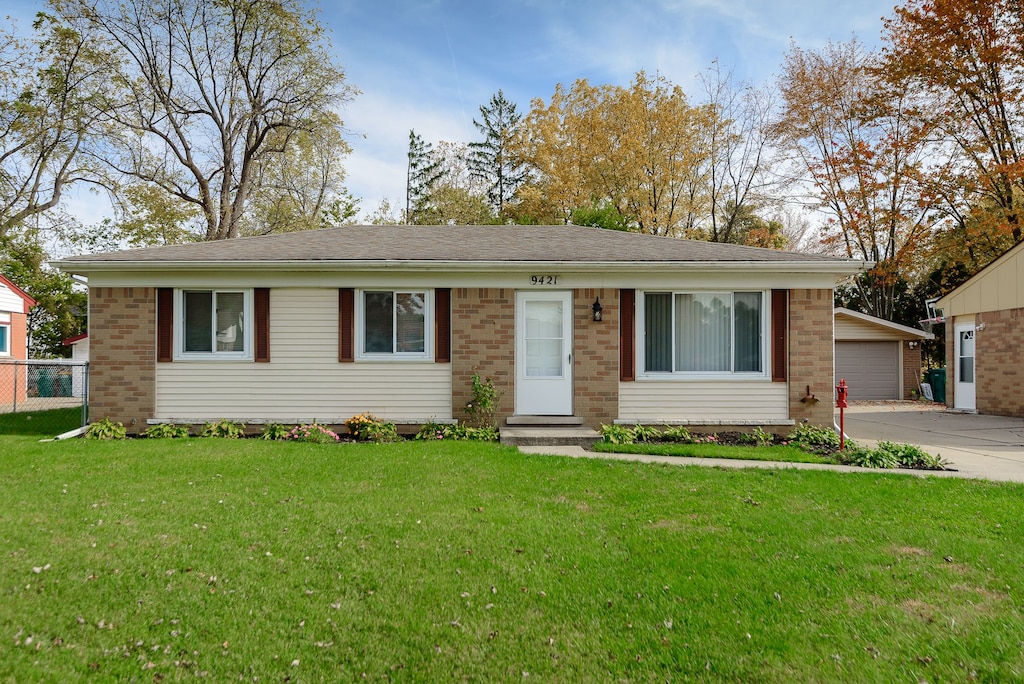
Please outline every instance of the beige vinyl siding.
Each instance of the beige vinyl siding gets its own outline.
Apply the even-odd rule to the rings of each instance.
[[[236,420],[294,422],[315,420],[325,423],[339,423],[355,414],[368,411],[381,418],[398,422],[416,422],[428,419],[447,420],[451,418],[451,365],[426,362],[404,362],[338,363],[338,290],[318,288],[272,289],[271,293],[270,326],[271,362],[265,363],[226,361],[179,361],[157,364],[156,418],[162,420],[216,420],[222,418]]]
[[[899,333],[892,330],[866,324],[859,321],[847,319],[837,316],[834,325],[834,339],[839,340],[880,341],[891,341],[900,337]]]
[[[1009,309],[1024,308],[1024,246],[1019,245],[944,298],[939,304],[947,318],[968,314]]]
[[[619,419],[615,422],[687,422],[693,424],[714,423],[743,425],[788,420],[788,384],[757,381],[641,381],[619,383]]]

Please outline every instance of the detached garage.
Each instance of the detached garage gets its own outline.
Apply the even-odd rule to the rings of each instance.
[[[840,307],[834,309],[835,380],[845,379],[849,389],[849,400],[882,400],[911,399],[911,390],[917,390],[921,372],[921,341],[934,337],[929,333]]]

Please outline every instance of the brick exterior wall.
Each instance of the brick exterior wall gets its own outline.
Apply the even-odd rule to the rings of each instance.
[[[576,416],[583,418],[586,425],[595,429],[599,428],[601,423],[611,424],[618,416],[619,342],[619,313],[618,290],[609,288],[589,288],[574,290],[574,412]],[[602,322],[593,321],[593,305],[595,298],[599,298],[602,306]]]
[[[452,398],[452,416],[460,420],[468,419],[465,408],[471,397],[471,379],[474,372],[492,381],[501,393],[496,419],[499,424],[514,413],[515,290],[509,288],[453,288],[451,292]]]
[[[914,349],[910,349],[908,341],[902,339],[900,342],[902,355],[902,366],[903,370],[902,375],[902,399],[907,400],[912,399],[911,391],[919,391],[919,385],[922,371],[921,364],[921,347],[919,342]]]
[[[789,416],[799,424],[805,422],[830,428],[834,422],[834,392],[833,291],[829,289],[818,290],[794,289],[789,294],[788,342],[789,346]],[[818,402],[801,402],[807,394],[808,387]]]
[[[20,366],[16,368],[12,365],[0,365],[0,405],[25,402],[27,398],[28,370],[26,366]],[[27,360],[27,316],[22,313],[11,313],[9,346],[10,356],[4,356],[0,358],[4,360]]]
[[[976,406],[979,413],[1006,416],[1024,417],[1024,366],[1021,359],[1021,352],[1024,348],[1024,309],[1010,309],[978,314],[976,320],[977,325],[984,325],[984,329],[975,333],[976,352],[975,363],[976,373]],[[951,383],[947,379],[947,391]]]
[[[154,288],[90,288],[89,319],[91,352],[90,367],[90,421],[106,418],[123,423],[130,433],[136,433],[147,429],[146,420],[152,417],[155,411],[156,313],[156,292]]]
[[[945,325],[945,348],[946,370],[945,405],[951,409],[955,404],[954,400],[955,384],[955,371],[956,365],[955,358],[955,331],[953,319],[947,319]]]
[[[483,378],[490,378],[502,394],[496,419],[500,426],[515,411],[515,290],[510,288],[457,288],[452,290],[452,343],[453,417],[466,421],[465,407],[471,396],[471,377],[475,371]],[[609,423],[618,416],[618,314],[617,289],[588,288],[573,291],[573,332],[574,414],[584,419],[585,424],[597,428],[602,422]],[[595,297],[600,298],[603,309],[601,322],[592,321],[592,307]]]

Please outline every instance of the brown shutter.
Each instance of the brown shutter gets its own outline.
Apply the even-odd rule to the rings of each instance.
[[[771,297],[771,373],[773,382],[785,382],[787,378],[787,358],[788,354],[787,335],[788,307],[788,290],[772,290]]]
[[[171,362],[173,358],[173,319],[174,315],[173,306],[174,292],[173,288],[157,288],[157,362]]]
[[[339,289],[339,362],[354,362],[354,290],[350,288]]]
[[[255,320],[254,324],[255,342],[255,362],[270,362],[270,344],[269,325],[270,303],[270,288],[254,288],[254,306]]]
[[[635,381],[635,289],[621,289],[619,295],[620,325],[620,381]]]
[[[434,290],[435,334],[435,363],[449,363],[451,359],[451,290],[447,288],[440,288]]]

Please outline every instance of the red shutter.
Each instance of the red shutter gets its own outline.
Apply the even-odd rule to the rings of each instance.
[[[339,362],[354,362],[354,290],[349,288],[339,289]]]
[[[629,289],[621,289],[619,295],[620,325],[620,381],[635,381],[635,290]]]
[[[270,344],[269,325],[270,303],[270,288],[254,288],[254,306],[255,320],[254,324],[255,342],[255,362],[270,362]]]
[[[451,359],[451,291],[448,287],[434,290],[435,334],[435,363],[449,363]]]
[[[787,378],[787,358],[788,354],[787,335],[788,307],[788,290],[772,290],[771,297],[771,373],[773,382],[785,382]]]
[[[173,319],[174,315],[173,306],[174,292],[173,288],[157,288],[157,362],[171,362],[173,358]]]

